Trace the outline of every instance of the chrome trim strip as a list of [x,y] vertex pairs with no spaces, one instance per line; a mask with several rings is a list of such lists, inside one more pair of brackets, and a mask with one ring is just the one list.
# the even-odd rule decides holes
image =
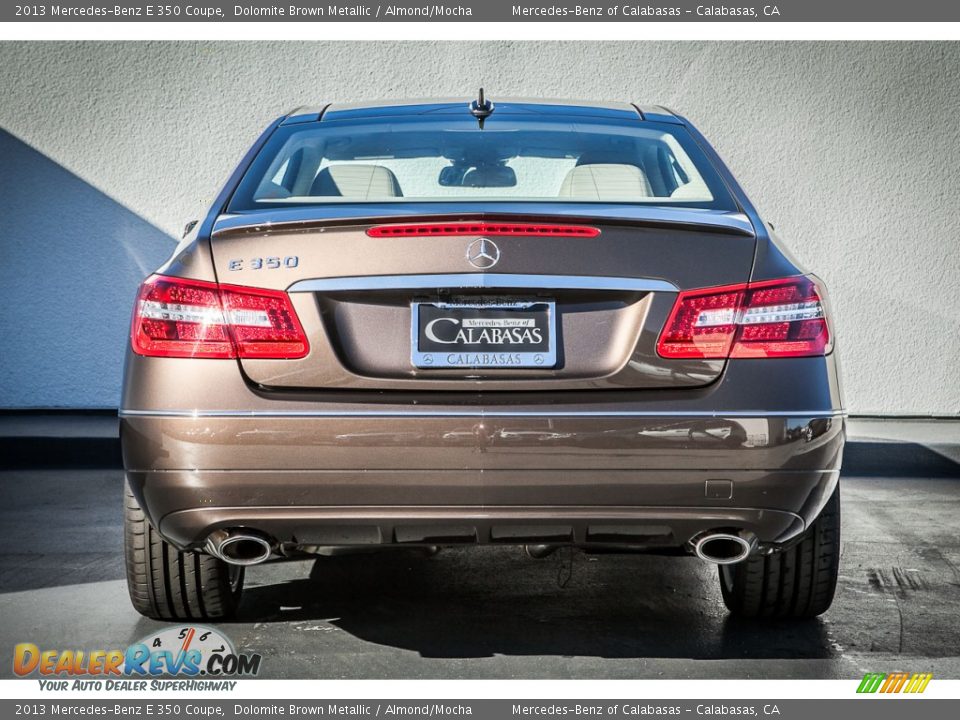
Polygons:
[[427,289],[478,289],[496,288],[558,290],[597,290],[643,292],[675,292],[680,289],[672,283],[660,279],[598,276],[480,273],[463,273],[459,274],[436,274],[340,277],[303,280],[296,282],[286,290],[291,293],[310,292]]
[[315,410],[293,411],[173,410],[118,410],[118,417],[172,417],[195,418],[296,418],[312,417],[323,418],[351,417],[543,417],[547,418],[570,417],[628,417],[737,418],[741,417],[758,418],[774,417],[825,418],[847,417],[846,411],[731,411],[727,412],[679,411],[508,411],[479,409],[473,410],[399,411],[395,410],[349,410],[337,411]]

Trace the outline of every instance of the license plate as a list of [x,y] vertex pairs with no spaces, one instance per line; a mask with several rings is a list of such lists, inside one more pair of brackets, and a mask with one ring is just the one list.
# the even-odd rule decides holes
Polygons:
[[548,301],[527,301],[505,302],[498,301],[490,303],[450,303],[416,302],[412,303],[412,364],[420,368],[550,368],[556,365],[555,303]]

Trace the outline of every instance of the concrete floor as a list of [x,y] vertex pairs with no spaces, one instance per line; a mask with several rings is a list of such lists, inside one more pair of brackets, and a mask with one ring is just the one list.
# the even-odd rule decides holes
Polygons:
[[[534,561],[515,548],[455,549],[432,556],[405,550],[251,568],[239,622],[219,626],[240,650],[263,653],[263,676],[282,678],[639,678],[859,678],[866,672],[913,671],[960,679],[960,479],[845,478],[843,484],[843,565],[836,603],[822,619],[792,624],[753,624],[729,620],[721,604],[715,570],[695,559],[646,556],[561,554]],[[0,472],[0,649],[28,640],[46,648],[121,648],[163,625],[137,616],[128,603],[123,575],[120,515],[121,473],[117,470],[33,471]],[[11,676],[11,663],[0,663],[0,676]]]

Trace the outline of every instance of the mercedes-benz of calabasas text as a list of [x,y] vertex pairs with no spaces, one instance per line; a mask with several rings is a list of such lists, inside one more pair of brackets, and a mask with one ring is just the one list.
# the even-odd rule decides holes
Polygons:
[[135,304],[120,417],[126,480],[126,565],[133,606],[153,618],[225,618],[237,610],[246,566],[350,547],[515,544],[542,558],[558,547],[694,555],[718,566],[723,599],[732,613],[749,617],[810,617],[826,611],[834,595],[839,559],[839,473],[845,431],[832,323],[824,285],[792,259],[709,144],[687,119],[658,106],[483,98],[472,100],[332,104],[285,114],[266,129],[167,263],[144,281]]

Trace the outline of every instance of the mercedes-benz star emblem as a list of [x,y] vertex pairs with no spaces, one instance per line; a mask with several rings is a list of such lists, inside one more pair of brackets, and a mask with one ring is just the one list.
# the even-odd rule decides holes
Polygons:
[[475,267],[481,269],[486,269],[494,266],[500,260],[500,251],[497,245],[492,241],[486,238],[478,238],[469,245],[466,252],[466,259]]

